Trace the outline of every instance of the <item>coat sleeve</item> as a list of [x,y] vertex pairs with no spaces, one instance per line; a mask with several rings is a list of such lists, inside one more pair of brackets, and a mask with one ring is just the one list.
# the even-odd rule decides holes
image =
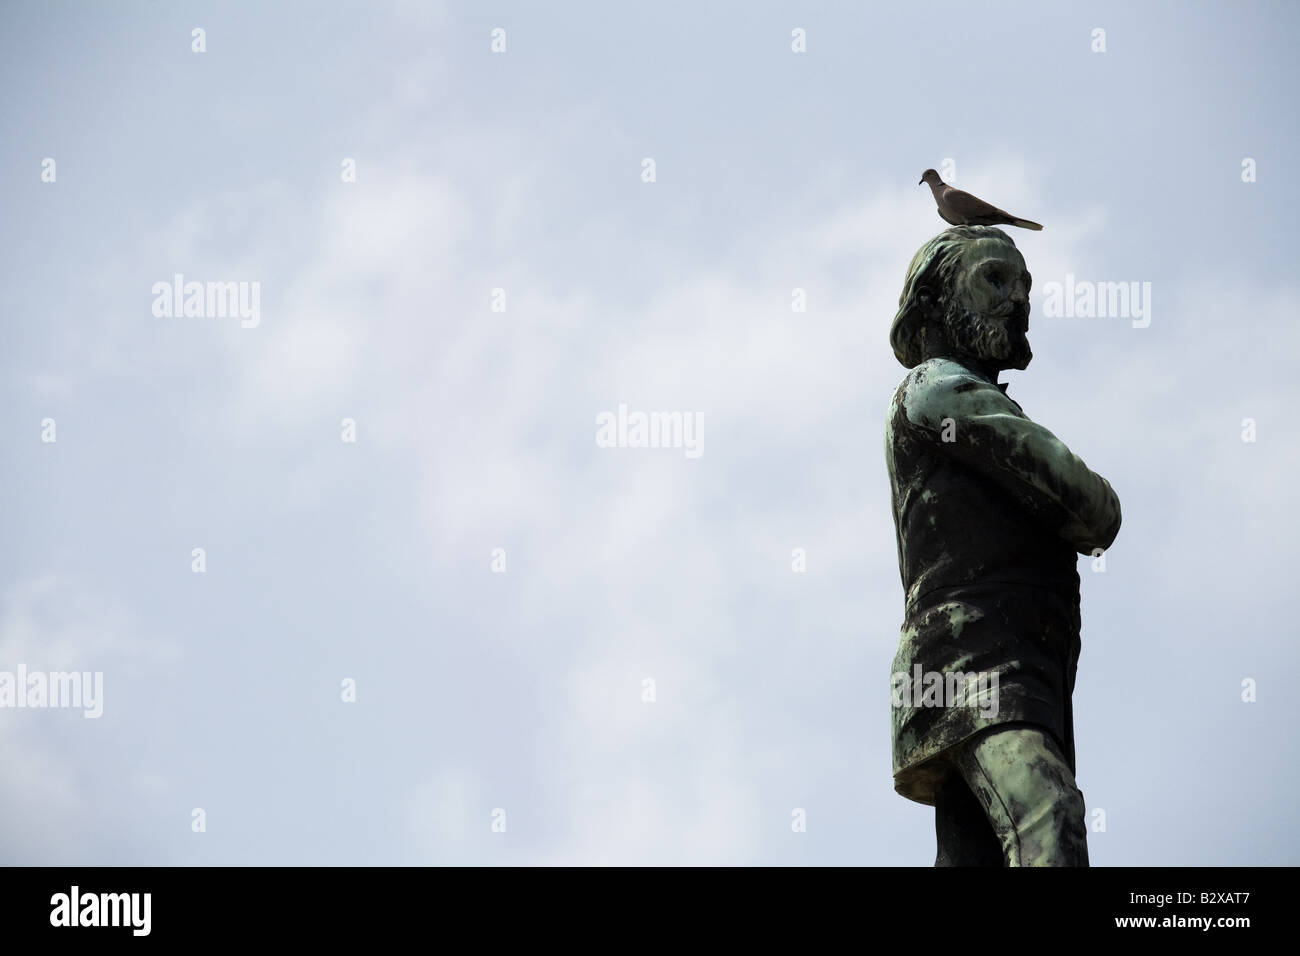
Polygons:
[[1010,493],[1038,522],[1068,542],[1082,555],[1111,547],[1121,525],[1120,501],[1106,479],[1093,472],[1050,431],[1030,420],[998,387],[958,366],[950,364],[930,369],[911,383],[905,398],[906,418],[940,452],[950,456]]

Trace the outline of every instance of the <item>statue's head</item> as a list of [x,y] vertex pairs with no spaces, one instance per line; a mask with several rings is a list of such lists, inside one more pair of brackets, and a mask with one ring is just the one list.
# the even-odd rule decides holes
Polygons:
[[908,369],[936,355],[964,359],[993,373],[1005,369],[1025,369],[1033,356],[1028,342],[1030,274],[1012,239],[1000,229],[987,226],[955,226],[934,237],[915,254],[908,270],[898,312],[891,327],[890,341],[897,359]]

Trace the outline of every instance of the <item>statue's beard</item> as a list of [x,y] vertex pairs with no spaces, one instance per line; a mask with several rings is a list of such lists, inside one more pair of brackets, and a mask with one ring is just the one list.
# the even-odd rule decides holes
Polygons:
[[1032,358],[1032,351],[1026,336],[1028,313],[1028,304],[1012,306],[994,313],[983,314],[963,307],[960,303],[953,303],[945,316],[945,328],[947,339],[954,352],[974,358],[998,369],[1025,369]]

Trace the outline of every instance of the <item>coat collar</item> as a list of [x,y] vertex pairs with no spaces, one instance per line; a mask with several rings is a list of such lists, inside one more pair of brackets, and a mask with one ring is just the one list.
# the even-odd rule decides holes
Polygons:
[[996,375],[991,378],[982,372],[963,363],[959,360],[955,360],[965,368],[972,374],[994,385],[1006,395],[1009,384],[995,381]]
[[961,366],[974,375],[995,386],[1005,395],[1009,398],[1007,391],[1009,383],[996,382],[993,377],[991,378],[982,372],[968,365],[959,358],[948,356],[942,356],[947,360],[955,363]]

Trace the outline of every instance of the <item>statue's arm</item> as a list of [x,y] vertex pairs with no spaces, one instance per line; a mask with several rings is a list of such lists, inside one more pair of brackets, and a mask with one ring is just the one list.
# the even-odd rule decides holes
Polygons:
[[1036,519],[1084,554],[1109,547],[1117,536],[1121,521],[1120,501],[1108,482],[1093,471],[1048,429],[1031,421],[1000,389],[971,373],[948,371],[916,382],[905,397],[906,418],[940,449],[1010,492]]

